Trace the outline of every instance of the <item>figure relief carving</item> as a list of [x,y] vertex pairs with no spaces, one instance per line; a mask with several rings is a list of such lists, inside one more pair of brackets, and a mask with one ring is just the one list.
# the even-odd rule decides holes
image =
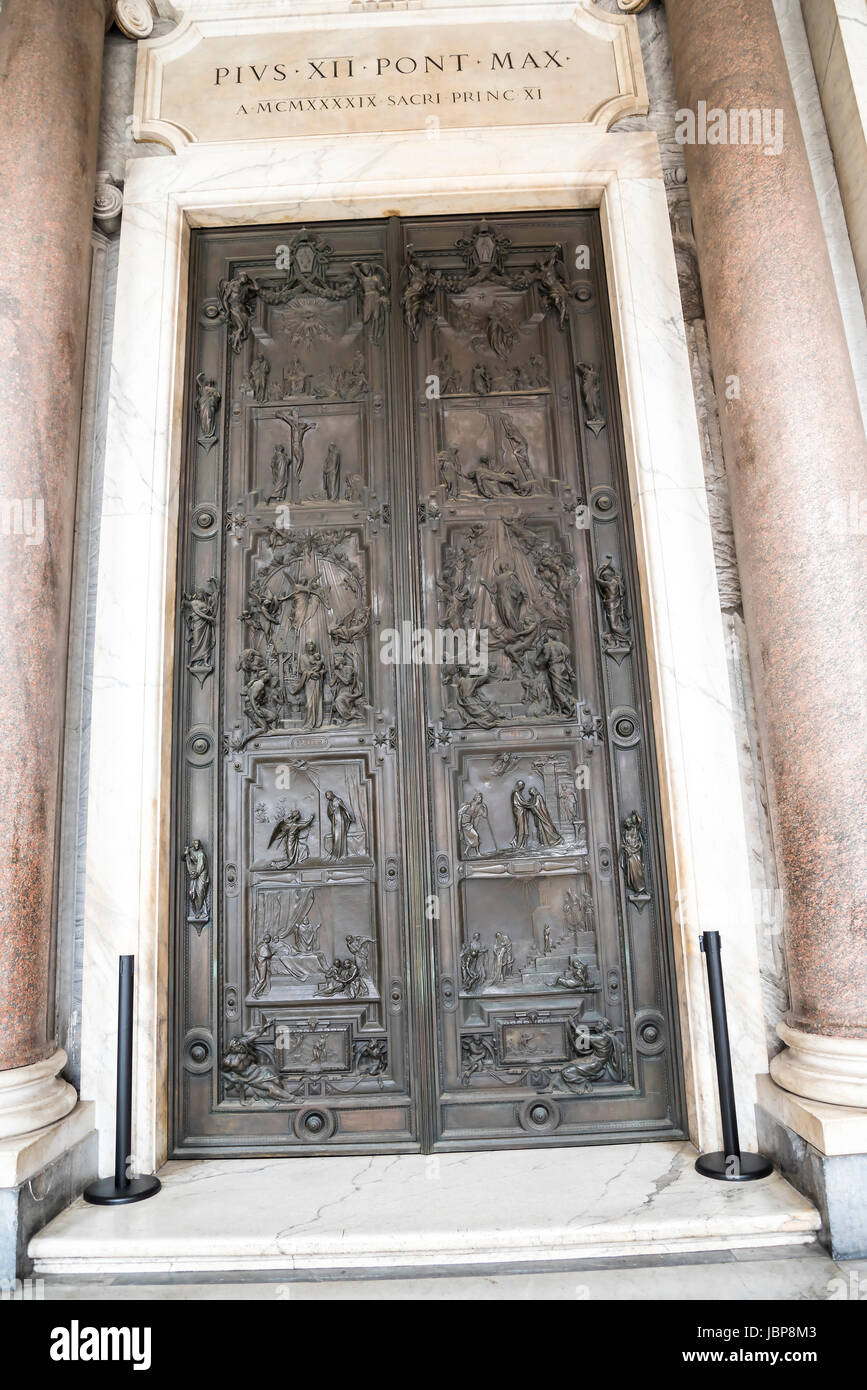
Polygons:
[[606,628],[601,638],[603,652],[619,664],[633,649],[630,619],[627,607],[626,588],[622,575],[614,565],[611,554],[605,556],[595,572],[596,585],[600,596],[605,617]]
[[263,351],[259,349],[253,357],[249,371],[244,382],[244,388],[251,394],[257,404],[263,404],[268,400],[269,386],[269,379],[271,372],[271,364]]
[[240,1035],[229,1040],[221,1060],[221,1072],[226,1098],[238,1098],[244,1104],[259,1102],[286,1102],[294,1099],[294,1092],[287,1089],[282,1082],[274,1062],[267,1055],[259,1045],[259,1041],[271,1026],[270,1021],[257,1025],[253,1025]]
[[390,278],[387,271],[382,267],[370,262],[354,262],[352,267],[356,275],[362,297],[362,323],[369,328],[370,335],[373,342],[379,344],[383,336],[390,304]]
[[[565,328],[572,288],[566,281],[562,246],[556,244],[529,269],[509,269],[508,262],[513,252],[511,239],[501,236],[483,219],[468,238],[460,238],[454,248],[464,258],[465,268],[463,274],[434,269],[422,261],[411,244],[407,244],[402,302],[405,323],[413,340],[417,342],[424,317],[436,315],[436,293],[441,289],[451,296],[460,296],[480,287],[495,287],[514,292],[537,288],[543,311],[553,313],[561,329]],[[499,360],[506,360],[511,353],[518,331],[514,318],[505,305],[493,300],[481,318],[475,316],[472,306],[463,305],[464,327],[476,340],[482,339]],[[473,387],[481,394],[487,394],[492,387],[481,378]],[[472,370],[475,378],[480,363]],[[483,364],[480,370],[490,376]]]
[[[453,692],[453,704],[446,717],[448,723],[489,729],[512,720],[548,718],[577,719],[575,675],[567,639],[571,626],[571,590],[577,579],[573,557],[517,518],[507,516],[491,523],[479,523],[452,533],[451,543],[443,550],[440,579],[436,580],[441,617],[446,627],[488,631],[489,660],[486,669],[475,669],[457,662],[442,669],[443,684]],[[441,461],[447,472],[453,459]]]
[[208,858],[200,839],[193,839],[183,850],[183,860],[187,876],[187,922],[196,926],[198,933],[210,921],[210,892],[211,882]]
[[461,1078],[463,1086],[469,1086],[475,1076],[482,1082],[493,1074],[501,1085],[529,1086],[538,1092],[555,1090],[563,1094],[592,1094],[595,1085],[623,1081],[625,1074],[624,1051],[618,1035],[623,1029],[614,1027],[608,1018],[598,1014],[585,1016],[583,1000],[578,1011],[570,1015],[548,1010],[530,1010],[511,1015],[497,1015],[495,1033],[466,1033],[461,1036]]
[[576,370],[579,375],[585,422],[597,438],[606,423],[601,401],[601,384],[599,370],[590,363],[577,363]]
[[[382,340],[390,306],[391,277],[385,266],[373,261],[351,261],[342,278],[334,265],[335,253],[330,244],[303,228],[278,249],[278,265],[285,273],[284,281],[263,283],[258,290],[265,304],[296,309],[299,321],[289,335],[312,344],[323,332],[322,320],[317,314],[317,303],[325,306],[359,298],[361,320],[372,343],[379,345]],[[303,318],[310,320],[310,329],[304,329]]]
[[604,1017],[584,1022],[579,1018],[570,1021],[570,1032],[577,1059],[563,1068],[560,1073],[561,1080],[571,1089],[584,1094],[591,1094],[594,1084],[608,1080],[617,1082],[624,1079],[622,1046],[608,1018]]
[[316,908],[314,889],[302,887],[295,889],[271,890],[260,895],[254,923],[256,933],[251,956],[251,999],[269,998],[306,1000],[312,1003],[319,999],[340,996],[353,1000],[376,998],[376,938],[343,929],[341,947],[336,929],[331,930],[335,948],[341,952],[330,959],[327,945],[323,945],[323,921],[311,920]]
[[217,441],[217,419],[222,397],[215,381],[208,378],[204,372],[199,372],[196,377],[196,411],[199,427],[197,442],[208,454]]
[[268,535],[273,559],[261,567],[248,586],[246,604],[240,616],[255,644],[243,649],[238,665],[247,677],[241,695],[244,711],[253,727],[244,742],[284,720],[307,731],[353,723],[362,717],[365,697],[361,643],[369,628],[371,607],[366,601],[366,581],[360,562],[350,556],[347,543],[358,549],[357,536],[351,531],[284,531],[274,527]]
[[473,1075],[496,1067],[497,1063],[496,1048],[493,1036],[478,1034],[464,1034],[461,1038],[461,1051],[462,1085],[468,1085]]
[[249,338],[252,318],[259,290],[257,283],[245,270],[231,279],[220,279],[218,287],[218,316],[228,324],[231,349],[236,355],[240,353],[243,343]]
[[214,670],[213,658],[220,587],[217,578],[212,578],[208,583],[193,590],[183,592],[182,607],[186,624],[188,650],[187,669],[201,687]]
[[317,428],[317,422],[303,419],[296,408],[286,413],[281,413],[277,416],[289,429],[289,447],[278,445],[275,449],[271,462],[272,482],[272,491],[267,500],[271,502],[284,502],[287,498],[287,491],[292,484],[292,501],[298,501],[300,491],[300,481],[304,463],[304,443],[306,435]]
[[272,868],[280,869],[292,867],[308,858],[308,852],[306,842],[307,835],[316,818],[312,815],[304,819],[299,808],[294,807],[283,817],[275,825],[268,843],[269,849],[278,843],[282,848],[282,855],[271,863]]
[[355,821],[355,816],[343,800],[332,791],[326,791],[327,814],[331,829],[331,841],[330,858],[337,860],[345,858],[348,852],[348,836],[350,828]]
[[465,942],[461,948],[460,957],[461,976],[463,988],[468,994],[481,989],[484,985],[487,977],[487,965],[488,949],[482,946],[481,934],[477,931],[472,934],[471,940]]
[[525,497],[547,493],[549,490],[536,475],[530,462],[528,442],[509,413],[502,412],[488,415],[494,442],[495,456],[481,454],[474,465],[462,468],[457,447],[452,446],[442,449],[437,456],[441,483],[449,500],[459,500],[471,496],[492,499],[503,497]]
[[641,815],[634,809],[623,821],[621,831],[620,861],[626,882],[629,900],[640,908],[651,898],[647,888],[644,858],[646,846],[646,836]]
[[480,826],[483,822],[493,844],[494,853],[497,848],[490,827],[487,807],[481,793],[477,791],[471,799],[460,806],[458,812],[458,827],[462,857],[478,856],[481,852]]
[[[496,755],[480,750],[465,755],[458,778],[457,828],[460,854],[463,861],[497,860],[543,856],[587,856],[586,819],[580,800],[583,793],[578,790],[579,769],[573,769],[570,756],[560,752]],[[491,781],[515,770],[524,773],[513,781],[509,789]]]
[[510,798],[515,828],[515,834],[512,844],[517,849],[524,849],[534,841],[541,847],[548,848],[562,844],[563,838],[555,827],[539,787],[531,786],[525,790],[524,780],[519,778],[514,787]]
[[[445,398],[464,395],[513,395],[518,393],[533,394],[550,389],[550,382],[542,355],[537,353],[530,354],[527,362],[511,364],[503,371],[495,371],[483,361],[477,359],[468,367],[466,381],[463,371],[454,364],[451,351],[444,349],[433,359],[433,372],[438,381],[439,396]],[[474,336],[469,345],[475,355],[484,346],[497,355],[486,334]]]

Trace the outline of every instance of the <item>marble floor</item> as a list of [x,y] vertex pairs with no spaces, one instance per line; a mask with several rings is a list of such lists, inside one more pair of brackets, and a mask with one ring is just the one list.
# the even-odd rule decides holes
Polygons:
[[308,1277],[355,1275],[473,1271],[623,1257],[679,1259],[699,1253],[765,1250],[767,1257],[814,1242],[820,1219],[816,1210],[778,1175],[746,1186],[710,1181],[694,1172],[695,1149],[684,1142],[440,1155],[188,1161],[168,1163],[161,1172],[163,1190],[152,1200],[119,1208],[91,1207],[79,1200],[38,1233],[29,1244],[36,1274],[102,1281],[102,1277],[283,1272]]
[[759,1300],[802,1301],[867,1299],[867,1261],[836,1262],[816,1244],[808,1246],[742,1251],[727,1255],[723,1252],[680,1257],[670,1263],[658,1259],[579,1262],[567,1268],[517,1272],[497,1270],[457,1276],[453,1274],[366,1278],[287,1279],[286,1274],[212,1277],[204,1282],[181,1276],[155,1276],[145,1283],[133,1276],[105,1276],[100,1280],[45,1276],[39,1293],[48,1301],[170,1301],[174,1300],[307,1301],[755,1301]]

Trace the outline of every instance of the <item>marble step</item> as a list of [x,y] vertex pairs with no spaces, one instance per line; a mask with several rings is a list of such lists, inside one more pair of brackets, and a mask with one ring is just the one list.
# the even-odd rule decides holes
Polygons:
[[506,1271],[493,1267],[482,1273],[412,1274],[389,1272],[341,1278],[280,1272],[239,1274],[185,1275],[157,1274],[140,1283],[135,1276],[100,1276],[91,1281],[85,1277],[52,1276],[42,1279],[42,1297],[47,1301],[238,1301],[264,1303],[289,1300],[293,1302],[478,1301],[650,1301],[814,1301],[855,1297],[867,1278],[867,1261],[836,1262],[818,1246],[803,1245],[772,1250],[740,1250],[732,1254],[714,1252],[690,1254],[670,1261],[664,1257],[583,1261],[555,1271],[539,1267],[526,1272]]
[[320,1271],[445,1268],[602,1257],[779,1247],[812,1243],[821,1220],[816,1210],[778,1175],[758,1183],[734,1186],[701,1178],[694,1170],[695,1150],[687,1143],[657,1143],[422,1155],[183,1161],[169,1162],[160,1172],[164,1190],[149,1201],[116,1208],[89,1207],[79,1199],[29,1242],[36,1274],[71,1274],[270,1270]]

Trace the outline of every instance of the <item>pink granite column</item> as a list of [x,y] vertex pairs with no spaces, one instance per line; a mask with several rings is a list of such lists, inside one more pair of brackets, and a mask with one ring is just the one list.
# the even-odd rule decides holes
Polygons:
[[50,1122],[73,1107],[75,1092],[54,1076],[66,1059],[53,1038],[52,913],[81,388],[90,264],[90,244],[104,35],[108,0],[4,0],[0,21],[0,535],[0,1071],[0,1135]]
[[763,748],[770,775],[774,827],[782,869],[792,1009],[780,1032],[788,1046],[771,1067],[779,1084],[806,1097],[867,1106],[867,537],[850,525],[867,493],[867,448],[819,210],[771,0],[666,0],[678,104],[695,112],[704,101],[709,128],[713,109],[768,111],[770,143],[782,119],[782,145],[778,154],[746,143],[686,143],[685,154],[723,436]]

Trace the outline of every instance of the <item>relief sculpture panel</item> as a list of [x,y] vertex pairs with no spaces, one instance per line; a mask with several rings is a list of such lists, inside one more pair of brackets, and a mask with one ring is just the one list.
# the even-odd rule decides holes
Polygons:
[[[427,623],[466,638],[471,659],[445,658],[426,667],[431,836],[436,849],[437,909],[432,928],[439,971],[457,1004],[441,1011],[437,1028],[439,1132],[451,1144],[482,1133],[491,1144],[544,1135],[565,1142],[628,1115],[638,1128],[666,1127],[678,1103],[677,1057],[636,1051],[633,1020],[638,1006],[665,993],[665,905],[649,888],[649,864],[660,844],[653,816],[647,725],[636,713],[646,699],[636,645],[629,534],[624,527],[624,486],[610,426],[611,383],[596,232],[585,220],[563,217],[535,225],[526,218],[406,224],[402,306],[409,332],[423,573],[421,587]],[[629,734],[609,737],[607,709],[621,712],[614,727]]]

